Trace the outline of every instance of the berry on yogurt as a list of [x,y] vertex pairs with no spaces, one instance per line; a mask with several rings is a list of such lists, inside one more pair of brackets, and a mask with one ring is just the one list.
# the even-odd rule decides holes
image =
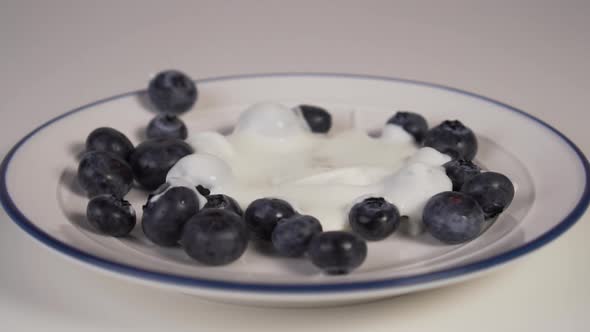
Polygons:
[[317,106],[309,105],[300,105],[297,107],[313,133],[327,133],[330,129],[332,125],[332,118],[329,112],[322,108]]
[[142,186],[149,190],[154,190],[165,182],[168,171],[175,165],[177,161],[193,152],[192,148],[182,140],[176,139],[155,139],[146,141],[138,145],[130,156],[129,161],[136,179]]
[[429,130],[426,134],[423,144],[427,147],[431,147],[456,159],[472,160],[475,156],[478,148],[477,140],[473,131],[458,120],[446,120],[437,126]]
[[422,143],[423,140],[428,130],[428,125],[425,119],[420,115],[416,113],[411,112],[397,111],[387,122],[387,124],[392,124],[400,126],[408,133],[414,138],[417,143]]
[[161,111],[167,113],[179,114],[188,111],[195,103],[197,99],[198,93],[197,87],[190,77],[180,71],[172,70],[168,70],[159,73],[150,81],[147,92],[150,99],[156,108]]

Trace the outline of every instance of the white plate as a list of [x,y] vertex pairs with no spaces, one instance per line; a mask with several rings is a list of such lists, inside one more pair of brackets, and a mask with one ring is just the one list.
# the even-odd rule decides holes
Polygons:
[[[179,249],[157,248],[144,239],[138,226],[129,239],[115,239],[96,234],[86,224],[84,215],[87,199],[79,193],[75,180],[78,154],[88,133],[98,126],[112,126],[127,134],[134,143],[139,142],[144,127],[154,115],[141,90],[104,99],[73,110],[47,122],[26,136],[8,153],[1,167],[0,198],[5,208],[16,223],[32,236],[50,248],[86,266],[133,281],[223,301],[276,306],[316,306],[361,302],[444,285],[468,279],[503,265],[546,244],[564,232],[582,215],[589,203],[589,163],[578,148],[561,133],[535,117],[502,103],[457,89],[431,84],[390,78],[335,74],[267,74],[213,78],[198,81],[200,98],[195,109],[183,116],[190,129],[226,129],[246,106],[260,101],[271,100],[291,105],[309,103],[325,106],[334,114],[339,125],[345,125],[352,109],[358,111],[358,119],[367,130],[379,128],[397,110],[412,110],[423,114],[433,125],[445,119],[460,119],[475,131],[481,145],[476,159],[485,167],[509,175],[517,189],[513,203],[488,231],[474,241],[456,246],[441,245],[427,236],[412,239],[397,235],[387,240],[369,244],[369,255],[362,267],[347,276],[322,276],[307,260],[268,257],[251,248],[239,261],[224,267],[204,267],[191,260]],[[139,213],[146,195],[134,189],[128,197]]]

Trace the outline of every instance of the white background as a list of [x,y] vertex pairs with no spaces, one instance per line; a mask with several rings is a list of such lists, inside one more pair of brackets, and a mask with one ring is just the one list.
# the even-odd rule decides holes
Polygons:
[[[342,72],[394,76],[442,83],[489,96],[525,110],[555,125],[590,155],[588,93],[590,85],[590,1],[416,1],[405,4],[392,1],[136,1],[0,1],[0,155],[4,155],[21,136],[48,119],[89,101],[145,86],[151,75],[162,69],[179,68],[196,78],[243,73],[286,71]],[[217,304],[112,279],[69,262],[29,238],[1,211],[0,216],[0,325],[2,330],[73,330],[128,328],[162,330],[301,331],[321,330],[356,331],[581,331],[590,326],[590,217],[586,216],[561,238],[508,268],[488,276],[458,285],[363,305],[325,309],[267,309]]]

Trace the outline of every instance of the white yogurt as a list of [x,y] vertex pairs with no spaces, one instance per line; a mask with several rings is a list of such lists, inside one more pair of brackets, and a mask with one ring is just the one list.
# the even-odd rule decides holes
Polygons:
[[248,108],[240,117],[232,134],[224,136],[214,132],[203,132],[191,135],[187,141],[195,149],[196,153],[183,158],[168,172],[167,180],[170,184],[193,186],[202,185],[215,194],[220,193],[234,197],[244,209],[254,200],[263,197],[275,197],[284,199],[294,206],[300,213],[312,215],[320,220],[325,231],[346,229],[348,212],[353,203],[370,196],[383,197],[398,207],[401,215],[408,216],[412,223],[421,224],[423,206],[430,197],[439,192],[451,190],[452,184],[441,165],[451,159],[431,148],[417,148],[411,136],[398,126],[389,124],[384,127],[382,137],[373,138],[356,128],[329,135],[312,134],[301,116],[282,105],[270,103],[261,103]]

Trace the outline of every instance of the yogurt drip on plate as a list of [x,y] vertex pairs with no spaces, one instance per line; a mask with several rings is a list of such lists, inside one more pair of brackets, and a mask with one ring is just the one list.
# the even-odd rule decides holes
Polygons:
[[[451,158],[431,148],[418,148],[410,135],[397,125],[386,124],[379,138],[370,137],[365,131],[354,128],[326,135],[312,133],[301,115],[289,108],[276,103],[262,103],[251,106],[242,113],[232,134],[225,136],[213,131],[191,133],[187,140],[197,153],[182,158],[168,173],[167,182],[172,186],[186,186],[193,189],[200,184],[215,194],[223,194],[234,197],[244,209],[255,199],[266,197],[274,197],[286,200],[300,213],[311,215],[319,219],[325,230],[341,230],[348,228],[348,213],[353,204],[367,197],[383,197],[398,208],[402,216],[408,216],[411,224],[421,224],[423,208],[429,198],[440,192],[451,190],[452,184],[442,165]],[[207,200],[199,194],[201,205]]]

